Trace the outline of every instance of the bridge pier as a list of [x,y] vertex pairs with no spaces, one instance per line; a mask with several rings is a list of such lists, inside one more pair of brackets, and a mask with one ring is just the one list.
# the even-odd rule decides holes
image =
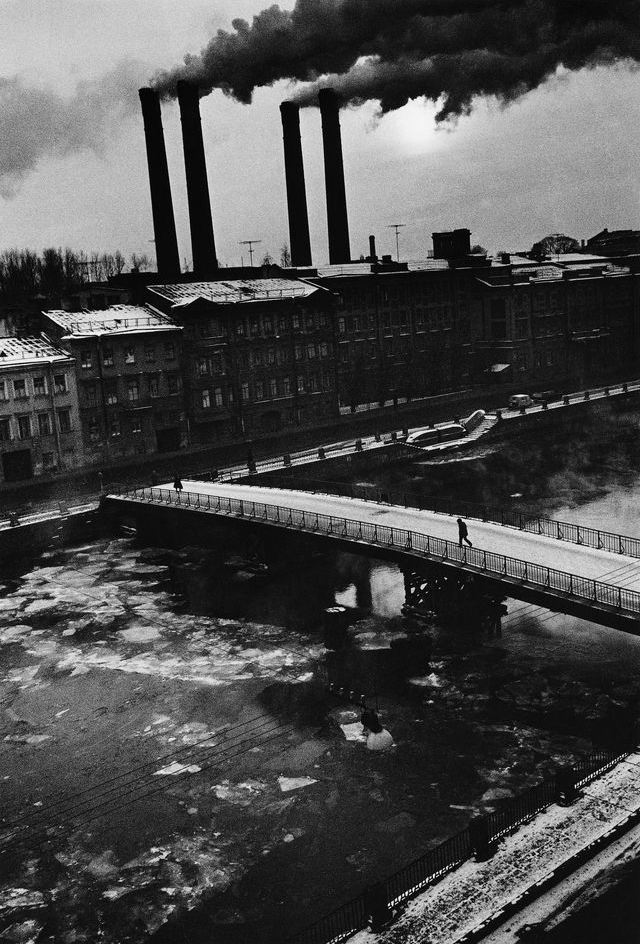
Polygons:
[[503,602],[504,596],[490,590],[473,575],[462,572],[446,573],[438,567],[427,567],[420,571],[403,567],[405,602],[403,609],[404,615],[434,616],[444,625],[464,626],[480,637],[485,633],[488,638],[501,637],[501,620],[508,610]]

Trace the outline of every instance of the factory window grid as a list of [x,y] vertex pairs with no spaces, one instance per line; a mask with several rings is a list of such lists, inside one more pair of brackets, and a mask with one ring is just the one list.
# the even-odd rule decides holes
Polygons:
[[26,399],[28,395],[25,379],[17,379],[13,381],[13,393],[15,399]]
[[21,415],[17,417],[18,423],[18,438],[22,440],[28,439],[32,437],[31,422],[31,417],[28,415]]
[[47,436],[51,435],[51,418],[49,413],[39,413],[38,416],[38,422],[39,434],[42,436]]
[[46,378],[42,375],[40,376],[36,376],[33,378],[34,394],[36,396],[45,396],[47,393],[47,387]]

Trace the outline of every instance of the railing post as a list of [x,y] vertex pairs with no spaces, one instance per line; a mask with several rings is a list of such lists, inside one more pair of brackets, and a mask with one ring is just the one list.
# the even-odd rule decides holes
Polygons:
[[365,889],[364,895],[365,911],[370,920],[372,931],[376,932],[380,930],[391,920],[392,912],[388,905],[386,889],[386,884],[383,882],[378,882]]
[[577,799],[579,794],[576,788],[576,772],[573,766],[568,765],[557,768],[555,776],[555,801],[558,805],[565,806],[569,806]]
[[488,860],[493,855],[494,849],[490,841],[489,828],[489,822],[487,817],[483,815],[477,815],[472,817],[469,823],[469,834],[472,852],[474,858],[476,862],[483,862]]

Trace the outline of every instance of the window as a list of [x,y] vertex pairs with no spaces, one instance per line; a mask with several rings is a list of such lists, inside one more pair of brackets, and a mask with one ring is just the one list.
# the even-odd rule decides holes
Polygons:
[[266,353],[266,363],[271,365],[275,363],[275,351],[273,348],[269,348]]
[[338,329],[339,333],[343,334],[346,333],[346,320],[343,316],[338,319]]
[[241,386],[241,394],[242,400],[249,400],[250,395],[249,386],[248,382],[244,382]]
[[80,355],[81,365],[82,368],[87,369],[92,367],[92,352],[89,350],[82,350]]
[[308,378],[308,388],[309,392],[316,392],[318,389],[318,381],[316,373],[311,373]]
[[297,388],[298,392],[304,392],[305,388],[305,381],[303,376],[298,376],[297,381]]
[[313,330],[314,326],[314,317],[312,312],[307,312],[305,320],[307,330]]
[[139,400],[139,383],[137,379],[135,380],[128,380],[128,401],[133,402]]
[[0,381],[0,401],[8,400],[7,386],[6,381]]
[[67,393],[67,381],[66,374],[54,374],[54,391],[55,395]]
[[117,385],[109,384],[106,388],[106,401],[107,405],[116,405],[118,401],[117,394]]
[[504,299],[491,299],[490,306],[491,328],[491,340],[505,340],[507,337],[506,312]]
[[278,329],[280,334],[286,333],[287,327],[287,321],[285,317],[280,317],[278,323]]
[[327,342],[321,342],[319,346],[320,358],[327,358],[329,355],[329,347]]
[[104,347],[103,350],[103,366],[108,367],[113,366],[113,349],[110,347]]
[[131,420],[131,430],[133,434],[142,434],[142,421],[139,417]]
[[274,329],[273,326],[273,320],[271,316],[265,316],[263,321],[264,327],[264,334],[273,334]]
[[11,440],[11,433],[10,422],[8,418],[0,418],[0,442],[5,442]]
[[55,461],[55,457],[53,452],[43,452],[42,456],[43,468],[46,470],[54,470],[56,466]]
[[223,394],[223,389],[217,386],[214,390],[214,402],[216,407],[221,407],[224,405]]
[[125,349],[125,363],[130,364],[135,364],[136,360],[134,347],[130,346]]
[[95,384],[88,384],[85,388],[85,394],[88,405],[93,406],[97,403],[97,393]]
[[207,388],[201,391],[201,404],[203,408],[210,408],[211,404],[210,396],[210,392]]
[[294,353],[295,360],[302,360],[303,356],[303,345],[299,344],[295,344]]
[[207,358],[200,358],[198,364],[198,368],[200,376],[207,375],[210,371],[210,366]]
[[299,313],[294,313],[292,317],[292,325],[295,330],[299,330],[301,326],[301,321]]
[[149,384],[149,393],[150,397],[159,397],[159,381],[157,377],[150,377],[148,382]]
[[39,432],[41,436],[47,436],[51,434],[51,419],[49,413],[42,413],[38,415],[38,420]]
[[243,320],[239,320],[236,324],[236,336],[245,336],[245,325]]
[[164,343],[164,355],[167,360],[174,360],[176,355],[175,350],[175,346],[174,342],[169,341]]
[[156,359],[156,349],[154,345],[145,345],[145,361],[148,363],[155,363]]
[[169,395],[176,395],[180,393],[181,389],[181,377],[177,374],[167,374]]
[[261,365],[262,363],[262,352],[260,351],[254,351],[253,354],[253,364],[256,365]]
[[327,325],[327,316],[325,312],[320,312],[318,316],[318,320],[320,328],[321,327],[326,327]]
[[14,396],[17,399],[22,399],[27,397],[26,381],[24,378],[19,380],[13,380]]
[[29,415],[18,416],[18,435],[20,439],[27,439],[31,437],[31,419]]
[[311,343],[307,345],[307,355],[309,359],[314,359],[316,356],[316,345],[312,343]]
[[264,383],[260,380],[255,382],[255,395],[256,399],[264,399]]
[[89,426],[89,438],[91,442],[97,442],[100,438],[100,427],[98,422],[96,418],[92,416]]
[[65,433],[71,430],[70,414],[70,410],[63,410],[57,412],[59,428],[61,432]]
[[269,391],[271,397],[276,397],[278,392],[277,386],[277,382],[276,378],[271,378],[269,381]]
[[47,394],[47,389],[46,380],[44,376],[37,376],[33,378],[34,390],[34,396],[43,396]]
[[291,379],[288,375],[282,378],[282,388],[284,396],[291,396]]
[[259,318],[252,318],[250,321],[250,332],[253,337],[259,333]]
[[117,418],[111,421],[110,428],[110,434],[111,438],[119,438],[121,435],[121,431],[120,422]]

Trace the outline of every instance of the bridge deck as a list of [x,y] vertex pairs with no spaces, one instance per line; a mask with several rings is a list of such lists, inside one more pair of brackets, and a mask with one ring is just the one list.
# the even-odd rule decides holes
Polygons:
[[[454,517],[424,510],[413,509],[343,497],[283,489],[235,484],[198,482],[184,480],[183,500],[188,492],[282,506],[289,508],[406,530],[457,543],[458,538],[456,521]],[[469,537],[475,548],[502,555],[631,590],[640,591],[640,561],[604,550],[564,542],[555,538],[505,528],[495,523],[475,521],[468,523]],[[172,488],[168,483],[160,488]]]

